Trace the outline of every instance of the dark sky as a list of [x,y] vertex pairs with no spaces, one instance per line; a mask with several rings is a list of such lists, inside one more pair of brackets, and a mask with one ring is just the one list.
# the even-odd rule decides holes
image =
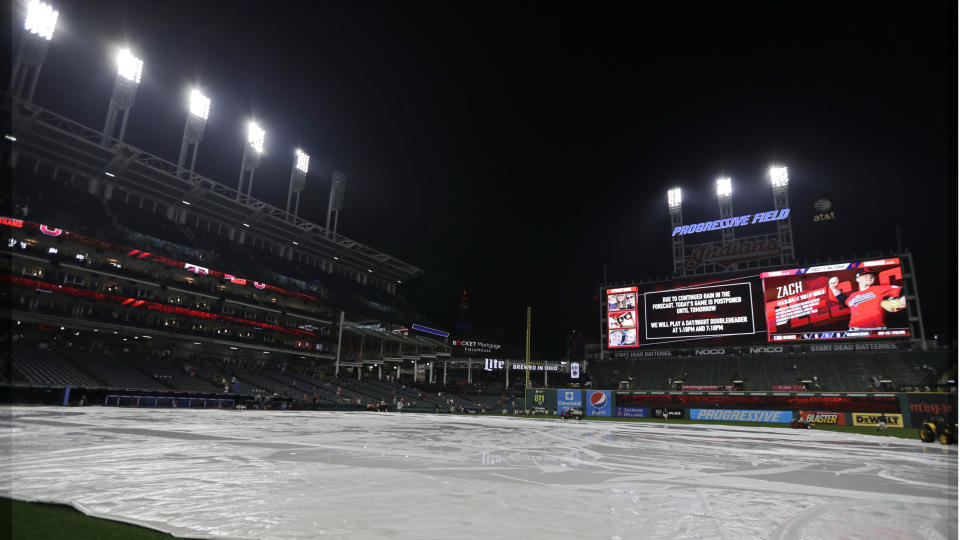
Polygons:
[[[562,354],[568,331],[599,332],[597,290],[605,264],[611,280],[636,280],[671,273],[670,234],[665,191],[674,185],[683,186],[687,222],[717,218],[713,182],[721,173],[733,177],[735,210],[758,211],[773,208],[766,168],[775,161],[789,166],[799,260],[894,250],[896,223],[915,258],[927,331],[956,333],[957,265],[957,26],[956,2],[688,2],[588,5],[510,2],[506,3],[123,1],[55,1],[60,18],[35,101],[80,122],[101,129],[114,76],[115,49],[126,42],[145,61],[144,73],[126,139],[175,162],[183,127],[187,88],[197,82],[213,100],[197,171],[232,186],[238,179],[245,123],[253,114],[267,130],[266,152],[256,175],[254,195],[282,207],[295,146],[313,155],[302,215],[323,224],[332,170],[342,169],[349,177],[340,233],[425,269],[425,275],[401,287],[401,294],[445,329],[455,324],[460,289],[469,289],[475,326],[502,328],[521,343],[525,305],[534,306],[534,347],[550,358]],[[814,199],[829,198],[842,222],[828,243],[811,222]]]

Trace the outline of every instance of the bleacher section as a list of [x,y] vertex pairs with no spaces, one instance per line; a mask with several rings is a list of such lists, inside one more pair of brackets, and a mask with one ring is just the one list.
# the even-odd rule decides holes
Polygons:
[[68,360],[56,352],[29,346],[14,346],[11,352],[14,381],[20,380],[35,385],[102,387],[104,384],[86,375],[70,365]]

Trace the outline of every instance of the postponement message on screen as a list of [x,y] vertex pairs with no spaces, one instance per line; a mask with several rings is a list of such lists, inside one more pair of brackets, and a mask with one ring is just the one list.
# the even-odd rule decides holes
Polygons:
[[647,339],[674,339],[742,334],[751,334],[755,332],[752,302],[752,286],[748,283],[738,283],[644,293],[646,319],[645,330]]

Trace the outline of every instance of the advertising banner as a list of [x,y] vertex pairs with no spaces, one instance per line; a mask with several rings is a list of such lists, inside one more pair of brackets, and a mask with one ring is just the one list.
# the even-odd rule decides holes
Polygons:
[[653,409],[653,418],[663,418],[665,413],[668,419],[683,419],[683,408],[668,408],[658,407]]
[[570,409],[577,408],[583,410],[583,401],[582,397],[583,393],[581,390],[567,390],[561,389],[556,391],[556,403],[557,413],[560,414]]
[[762,273],[768,341],[824,340],[905,337],[910,335],[900,262],[898,258],[827,265]]
[[846,417],[844,413],[820,411],[801,411],[801,420],[809,424],[836,425],[846,425]]
[[948,422],[953,423],[957,423],[957,394],[937,393],[908,393],[907,398],[911,423],[912,427],[917,427],[925,421],[935,417],[941,417]]
[[852,413],[853,425],[858,426],[876,426],[880,421],[881,414],[885,417],[887,426],[890,427],[904,427],[902,414],[886,413],[858,413]]
[[685,391],[728,391],[733,390],[733,385],[688,385],[684,384],[681,388]]
[[616,407],[616,417],[639,418],[649,418],[649,409],[645,407]]
[[587,390],[587,404],[585,412],[585,416],[600,416],[607,417],[611,416],[613,397],[611,391],[607,391]]
[[794,419],[791,411],[746,410],[712,409],[690,409],[690,420],[697,420],[730,421],[769,423],[789,423]]
[[774,391],[802,391],[804,386],[800,385],[772,385],[771,388]]
[[537,414],[544,414],[548,413],[552,414],[556,407],[556,392],[552,390],[538,389],[528,389],[526,392],[526,407],[530,409]]

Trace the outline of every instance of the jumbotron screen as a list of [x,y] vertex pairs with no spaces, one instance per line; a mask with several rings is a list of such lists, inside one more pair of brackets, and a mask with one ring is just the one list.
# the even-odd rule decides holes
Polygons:
[[796,341],[905,337],[910,335],[900,262],[898,258],[876,260],[819,266],[762,273],[768,342]]
[[755,323],[753,290],[760,285],[757,279],[743,278],[730,282],[701,284],[677,288],[640,292],[638,286],[607,289],[607,316],[608,348],[613,349],[638,347],[645,345],[675,341],[702,341],[727,336],[752,335],[756,332]]

